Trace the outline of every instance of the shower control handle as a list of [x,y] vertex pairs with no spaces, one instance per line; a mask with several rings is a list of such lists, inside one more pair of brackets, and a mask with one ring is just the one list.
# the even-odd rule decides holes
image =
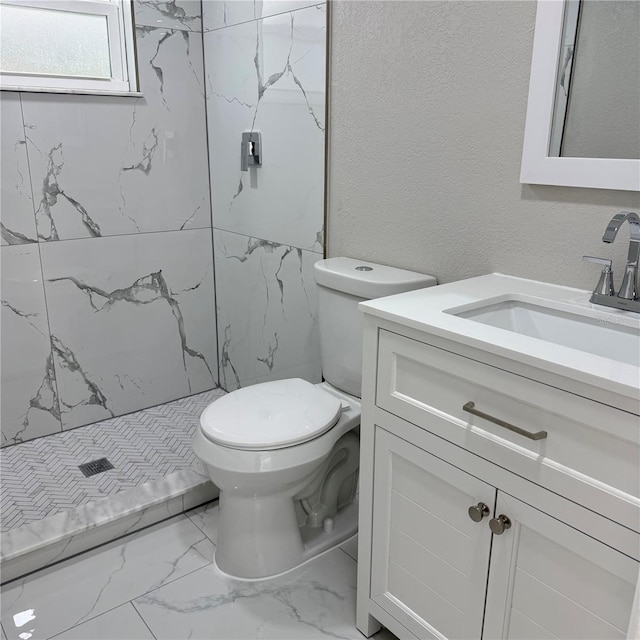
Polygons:
[[241,171],[248,171],[250,167],[258,167],[262,166],[262,146],[261,133],[256,131],[247,131],[242,133],[241,150]]

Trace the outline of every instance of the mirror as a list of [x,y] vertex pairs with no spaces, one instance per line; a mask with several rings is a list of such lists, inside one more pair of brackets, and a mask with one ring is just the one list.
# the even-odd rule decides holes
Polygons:
[[549,155],[557,157],[584,157],[640,159],[640,3],[635,0],[565,0],[563,33],[556,84],[556,92]]
[[635,0],[539,0],[536,21],[521,176],[521,182],[528,183],[640,191],[640,4]]

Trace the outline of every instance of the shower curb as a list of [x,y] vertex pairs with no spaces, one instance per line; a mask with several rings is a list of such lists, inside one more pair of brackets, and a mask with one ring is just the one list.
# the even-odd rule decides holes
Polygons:
[[3,533],[0,540],[0,580],[3,584],[82,552],[106,543],[216,499],[220,493],[206,476],[191,470],[180,470],[158,480],[152,480],[133,489],[122,491],[111,496],[93,501],[73,509],[32,522]]

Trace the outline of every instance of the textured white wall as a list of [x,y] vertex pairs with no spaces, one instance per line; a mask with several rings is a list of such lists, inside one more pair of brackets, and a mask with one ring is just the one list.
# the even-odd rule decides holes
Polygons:
[[[612,250],[600,240],[609,217],[621,209],[640,210],[640,194],[587,189],[520,185],[519,176],[536,5],[534,1],[460,1],[386,2],[336,0],[332,4],[328,253],[332,256],[344,255],[435,274],[442,283],[495,271],[589,289],[597,282],[597,268],[581,263],[582,254],[612,256]],[[625,229],[616,243],[616,264],[621,261],[629,235]]]

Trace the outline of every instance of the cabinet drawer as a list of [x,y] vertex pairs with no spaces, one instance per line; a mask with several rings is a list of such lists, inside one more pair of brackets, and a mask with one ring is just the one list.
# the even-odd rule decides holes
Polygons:
[[[640,417],[602,404],[385,330],[380,330],[378,350],[377,406],[533,481],[542,484],[634,529],[639,531],[638,510],[640,500]],[[531,433],[547,431],[546,439],[533,440],[462,409],[469,402],[474,403],[475,409]]]

